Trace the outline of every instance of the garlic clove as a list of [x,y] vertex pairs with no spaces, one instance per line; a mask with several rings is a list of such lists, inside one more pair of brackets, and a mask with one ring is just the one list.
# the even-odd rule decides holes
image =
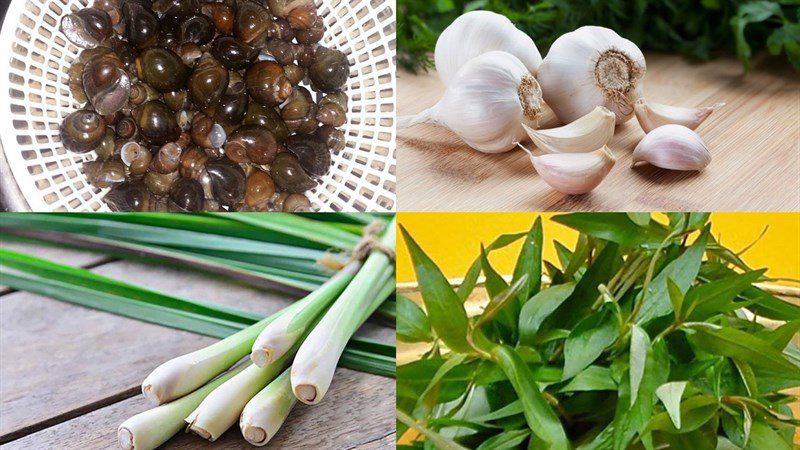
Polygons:
[[541,130],[536,130],[523,124],[523,127],[531,139],[538,148],[547,153],[572,153],[596,150],[609,142],[614,135],[616,115],[603,106],[598,106],[588,114],[567,125],[556,128]]
[[653,103],[648,103],[643,97],[637,100],[634,108],[635,114],[640,125],[647,134],[654,129],[664,125],[671,124],[681,125],[693,130],[706,120],[713,111],[725,105],[725,103],[717,103],[709,107],[691,108],[677,107],[663,104]]
[[685,126],[673,124],[667,124],[654,129],[643,138],[636,147],[632,156],[634,166],[640,162],[646,162],[657,167],[674,170],[702,170],[711,162],[711,155],[706,145],[698,134]]
[[526,150],[535,169],[545,182],[561,193],[573,195],[583,194],[589,192],[598,186],[609,172],[617,160],[605,144],[602,148],[588,153],[553,153],[536,156]]

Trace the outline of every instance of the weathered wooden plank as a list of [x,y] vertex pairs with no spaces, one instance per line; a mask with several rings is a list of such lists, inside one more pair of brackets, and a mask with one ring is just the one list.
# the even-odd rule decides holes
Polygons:
[[[164,360],[210,344],[212,339],[80,307],[22,292],[5,295],[0,303],[0,351],[5,361],[15,361],[0,367],[0,442],[84,413],[88,404],[93,408],[119,400],[124,393],[132,394],[147,374]],[[126,261],[119,261],[99,267],[95,272],[180,296],[239,307],[268,315],[294,301],[282,294],[257,290],[219,277]],[[372,337],[393,338],[394,330],[370,325],[363,332]]]
[[[644,94],[649,101],[684,106],[708,106],[717,102],[727,102],[726,106],[713,113],[698,130],[714,156],[711,164],[701,173],[662,170],[651,166],[630,168],[632,151],[644,134],[635,119],[619,126],[609,146],[619,160],[603,183],[589,195],[567,196],[552,190],[534,171],[526,154],[519,149],[500,154],[484,154],[471,149],[447,129],[430,125],[421,125],[399,131],[397,141],[399,151],[398,178],[402,180],[398,203],[405,211],[654,211],[741,211],[800,211],[800,132],[800,82],[791,66],[774,58],[757,58],[749,75],[743,75],[740,63],[735,58],[723,58],[709,63],[691,64],[680,56],[647,53],[647,73],[644,80]],[[415,114],[433,105],[442,95],[444,88],[435,71],[417,76],[402,71],[398,77],[398,115]]]
[[[0,239],[0,247],[4,249],[25,253],[42,258],[68,265],[84,267],[92,267],[111,260],[112,258],[101,254],[67,249],[53,246],[41,245],[6,240]],[[6,286],[0,285],[0,295],[4,295],[12,290]]]
[[[314,407],[298,404],[291,413],[287,421],[278,434],[265,448],[295,448],[378,449],[394,447],[395,409],[395,384],[393,379],[364,374],[340,368],[337,372],[330,390],[322,403]],[[119,424],[132,415],[148,409],[141,395],[116,403],[0,446],[2,450],[58,448],[62,450],[84,450],[110,448],[116,441],[116,430]],[[180,434],[164,445],[165,449],[229,449],[252,448],[242,437],[237,427],[233,427],[216,442],[210,443],[190,434]]]

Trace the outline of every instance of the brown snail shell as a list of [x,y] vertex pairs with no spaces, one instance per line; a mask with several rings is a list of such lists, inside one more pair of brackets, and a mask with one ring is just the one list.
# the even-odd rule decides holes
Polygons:
[[97,155],[98,155],[98,159],[107,159],[111,157],[115,154],[116,143],[115,142],[115,134],[113,128],[107,127],[105,132],[105,136],[101,142],[94,150]]
[[255,169],[247,176],[244,200],[247,205],[251,207],[255,207],[263,205],[271,199],[275,193],[275,184],[271,176],[266,172],[259,169]]
[[292,86],[286,77],[281,65],[272,61],[262,61],[253,65],[246,71],[245,78],[245,82],[249,93],[253,100],[268,106],[272,106],[279,105],[288,98],[292,91]]
[[326,125],[321,127],[316,131],[316,135],[323,140],[330,151],[336,153],[344,149],[346,142],[345,135],[343,131],[331,126]]
[[267,37],[267,33],[270,28],[272,21],[272,14],[265,7],[258,3],[250,0],[246,0],[239,3],[234,20],[234,35],[243,42],[259,47],[263,45],[264,41]]
[[158,145],[177,140],[181,133],[173,112],[164,103],[157,101],[148,101],[136,109],[134,115],[141,134],[147,141],[156,145]]
[[104,196],[104,200],[111,210],[117,212],[140,212],[149,210],[151,199],[150,194],[143,182],[138,181],[120,183],[116,185]]
[[151,47],[144,50],[139,56],[136,61],[136,66],[138,77],[158,91],[163,93],[179,90],[184,87],[191,72],[190,68],[184,64],[179,56],[169,49],[158,47]]
[[240,84],[238,89],[234,88],[229,88],[227,92],[220,99],[214,108],[213,121],[224,127],[233,126],[241,123],[246,113],[249,103],[249,97],[244,88],[244,84]]
[[125,31],[128,42],[132,45],[138,48],[145,48],[155,44],[158,39],[160,30],[158,17],[151,10],[140,3],[133,1],[125,1],[122,9],[125,26]]
[[182,158],[183,149],[177,144],[173,142],[162,145],[155,155],[150,166],[151,170],[163,174],[174,172],[179,168]]
[[135,137],[138,133],[138,129],[135,120],[131,117],[124,117],[116,124],[115,131],[118,137],[122,139],[130,139]]
[[232,7],[228,4],[215,2],[206,2],[201,5],[201,12],[212,19],[213,24],[219,33],[227,35],[231,34],[233,30],[234,18],[234,12]]
[[298,30],[305,30],[315,25],[318,20],[316,6],[312,4],[305,5],[293,8],[287,13],[286,18],[293,29]]
[[202,113],[195,113],[192,119],[191,134],[192,141],[196,144],[204,148],[218,148],[222,147],[226,140],[227,136],[223,127],[213,121],[214,120]]
[[177,17],[185,16],[197,13],[200,11],[200,0],[154,0],[152,3],[152,10],[160,15],[179,16]]
[[84,67],[82,77],[84,92],[96,111],[102,115],[109,115],[121,110],[127,103],[130,97],[131,83],[120,59],[113,52],[91,59]]
[[93,111],[87,110],[79,110],[68,115],[64,120],[60,128],[60,136],[62,143],[66,149],[79,153],[84,153],[92,150],[102,143],[106,132],[106,122],[100,115]]
[[310,67],[314,63],[314,59],[318,46],[315,44],[304,44],[300,43],[294,45],[295,60],[297,64],[301,67]]
[[198,181],[190,178],[180,178],[172,184],[169,194],[169,210],[177,212],[194,212],[201,211],[204,206],[204,195],[202,187]]
[[289,193],[301,193],[313,188],[317,183],[304,171],[297,158],[293,155],[289,153],[279,153],[276,157],[271,166],[271,173],[273,180],[280,190]]
[[216,29],[214,24],[210,18],[203,14],[194,14],[182,18],[179,29],[179,41],[182,43],[190,42],[201,46],[211,42],[214,37]]
[[130,102],[134,105],[140,105],[148,101],[155,100],[159,99],[159,93],[149,85],[145,83],[135,83],[131,88],[130,98]]
[[298,120],[308,116],[314,103],[311,94],[306,88],[297,86],[294,90],[290,98],[281,109],[281,116],[285,121]]
[[140,175],[146,173],[150,166],[153,156],[149,149],[145,147],[141,144],[135,141],[131,141],[122,145],[120,149],[120,157],[123,163],[128,166],[131,174],[134,175]]
[[95,48],[102,42],[110,37],[113,31],[111,18],[107,12],[97,8],[84,8],[74,13],[64,16],[61,21],[60,28],[69,41],[81,48]]
[[206,170],[211,179],[211,185],[213,193],[213,198],[219,202],[222,206],[232,206],[242,201],[244,196],[246,180],[243,169],[237,164],[225,158],[221,158],[213,161],[209,161],[206,165]]
[[306,29],[299,29],[295,31],[296,40],[300,44],[315,44],[321,41],[324,36],[324,25],[321,19],[318,19],[317,23]]
[[180,173],[182,177],[196,179],[200,177],[205,170],[206,162],[208,161],[208,157],[204,151],[197,147],[189,147],[188,149],[184,150],[180,158]]
[[295,58],[293,43],[278,39],[268,39],[264,47],[266,53],[274,58],[280,65],[285,66],[289,64],[292,64]]
[[152,171],[147,173],[144,178],[145,185],[150,192],[156,195],[161,196],[169,194],[173,185],[180,178],[178,170],[164,174]]
[[281,17],[276,17],[273,21],[268,32],[268,38],[279,39],[289,42],[295,39],[295,31],[286,19]]
[[111,21],[111,25],[117,25],[121,21],[122,15],[119,0],[95,0],[92,7],[100,9],[104,11],[108,14]]
[[138,56],[138,50],[127,42],[116,36],[111,38],[111,46],[115,55],[120,59],[125,70],[131,73],[135,73],[135,61]]
[[346,122],[346,113],[340,106],[334,103],[328,103],[320,106],[316,115],[316,119],[324,125],[328,125],[336,127],[343,126]]
[[193,103],[201,108],[206,108],[215,104],[226,90],[228,84],[229,78],[228,70],[224,67],[210,54],[205,54],[198,62],[188,80],[188,89],[189,95]]
[[349,76],[349,64],[345,54],[337,50],[324,47],[318,47],[315,52],[314,58],[313,62],[309,68],[309,76],[315,88],[327,93],[338,91],[344,86]]
[[118,183],[126,181],[126,167],[118,157],[113,157],[106,160],[97,160],[84,163],[83,169],[89,182],[94,186],[100,188],[106,188]]
[[303,7],[314,6],[314,0],[267,0],[266,2],[272,14],[278,17],[286,17],[294,8]]
[[245,69],[255,60],[259,53],[257,48],[239,40],[233,37],[223,36],[214,40],[211,47],[211,52],[218,61],[227,68],[231,70],[241,70]]
[[189,101],[189,96],[187,90],[180,90],[176,91],[170,92],[163,94],[163,100],[166,105],[173,111],[178,111],[187,109],[192,105]]
[[77,61],[71,65],[68,71],[68,84],[72,97],[79,103],[83,104],[89,101],[83,88],[83,82],[82,78],[83,70],[85,66],[84,62]]
[[276,139],[268,129],[259,125],[242,125],[231,134],[225,146],[225,153],[233,162],[244,163],[252,162],[260,165],[271,164],[278,152],[278,147]]
[[271,132],[278,142],[283,141],[289,134],[288,128],[274,107],[262,105],[255,102],[250,102],[247,109],[244,120],[244,124],[256,124],[264,127]]
[[331,159],[330,152],[323,140],[315,135],[303,134],[298,134],[288,137],[284,142],[287,150],[296,156],[304,170],[311,175],[320,177],[327,173],[331,164]]
[[284,72],[286,76],[290,83],[294,86],[298,85],[306,76],[306,70],[296,64],[292,63],[284,66]]
[[189,67],[193,67],[196,63],[201,57],[203,53],[203,49],[195,43],[189,42],[178,45],[176,52],[179,55],[183,63]]
[[283,201],[282,210],[285,212],[311,212],[311,203],[305,195],[298,193],[292,193],[286,197]]

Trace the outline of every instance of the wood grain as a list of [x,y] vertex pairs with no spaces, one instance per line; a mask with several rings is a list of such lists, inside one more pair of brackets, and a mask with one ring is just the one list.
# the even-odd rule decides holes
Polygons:
[[[275,437],[264,449],[289,448],[364,449],[394,448],[394,406],[395,384],[393,379],[368,375],[340,368],[337,372],[328,395],[322,403],[312,407],[299,404],[293,409],[284,425]],[[131,416],[147,409],[143,396],[136,396],[0,446],[1,450],[16,450],[57,448],[61,450],[77,450],[111,448],[116,441],[116,432],[118,425]],[[174,450],[203,449],[231,449],[252,448],[241,436],[239,429],[235,425],[212,444],[191,434],[178,434],[161,448]]]
[[[67,448],[65,443],[74,442],[77,448],[108,448],[113,446],[113,432],[121,421],[143,409],[139,393],[140,382],[152,369],[165,360],[210,344],[213,339],[81,307],[23,292],[14,292],[0,297],[0,353],[4,356],[0,369],[0,441],[16,448]],[[266,315],[275,312],[295,300],[283,294],[259,290],[219,277],[126,261],[117,261],[97,267],[94,272],[180,296],[243,308]],[[383,417],[394,416],[394,380],[340,369],[341,380],[333,384],[340,386],[336,395],[358,397],[362,409],[349,415],[367,414],[376,418],[374,426],[356,422],[341,424],[349,416],[341,411],[330,416],[307,414],[307,428],[338,442],[345,442],[352,433],[355,444],[394,432],[394,419],[378,420]],[[394,341],[394,329],[368,323],[359,331],[359,335],[387,341]],[[110,408],[121,408],[111,428],[98,426],[86,416],[98,417],[96,413]],[[35,436],[48,436],[51,430],[58,430],[62,445],[48,445],[46,440],[26,446],[22,444]],[[229,448],[245,448],[247,444],[239,438],[230,440]],[[342,409],[357,404],[341,401]],[[88,446],[80,437],[85,434],[90,436]],[[195,448],[193,439],[191,443],[177,448]],[[370,400],[378,406],[364,407]],[[337,429],[330,428],[328,423],[339,425]]]
[[[461,143],[457,136],[446,129],[430,125],[420,125],[399,131],[397,141],[399,152],[398,177],[400,181],[398,203],[401,211],[738,211],[800,211],[800,79],[790,66],[780,59],[763,57],[756,60],[750,73],[744,76],[738,59],[726,58],[703,64],[692,64],[678,56],[648,53],[644,92],[649,101],[682,106],[708,106],[718,102],[728,103],[697,129],[713,155],[712,163],[701,173],[669,171],[649,166],[630,168],[632,151],[644,134],[635,119],[620,126],[609,146],[618,158],[617,164],[603,183],[591,193],[580,196],[567,196],[554,191],[538,177],[522,150],[496,155],[482,154]],[[443,86],[434,72],[419,76],[402,71],[398,77],[398,115],[414,114],[433,105],[442,96]],[[545,122],[544,128],[558,124]]]

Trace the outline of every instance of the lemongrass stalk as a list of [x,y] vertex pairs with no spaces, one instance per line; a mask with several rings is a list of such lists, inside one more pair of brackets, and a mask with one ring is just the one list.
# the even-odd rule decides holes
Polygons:
[[207,347],[172,359],[162,364],[147,376],[142,385],[142,393],[152,404],[161,404],[190,393],[227,369],[249,353],[258,334],[268,325],[286,314],[293,314],[320,298],[335,299],[355,276],[352,270],[342,270],[332,277],[316,290],[301,300],[266,318],[230,336]]
[[395,280],[394,276],[382,279],[380,290],[371,290],[369,297],[373,299],[372,304],[363,306],[364,312],[357,311],[335,312],[331,319],[325,320],[331,312],[327,313],[301,346],[302,355],[298,354],[293,364],[291,378],[293,391],[296,397],[304,403],[311,405],[319,403],[328,391],[337,365],[347,341],[366,320],[371,313],[389,296],[395,291]]
[[[311,299],[301,308],[286,313],[266,326],[257,337],[252,347],[250,358],[257,366],[262,367],[276,360],[285,354],[298,340],[314,324],[325,309],[335,300],[335,296],[325,295],[318,295]],[[353,261],[342,269],[337,276],[347,277],[348,282],[354,277],[362,265],[360,261]]]
[[241,366],[217,378],[191,393],[177,400],[140,413],[126,420],[119,426],[117,435],[119,446],[125,450],[151,450],[160,446],[185,427],[185,417],[199,405],[211,392],[243,370],[245,366]]
[[262,446],[268,443],[275,435],[285,421],[297,400],[292,391],[290,375],[290,369],[287,369],[276,379],[249,401],[242,412],[240,419],[240,427],[242,434],[249,443],[258,446]]
[[293,351],[263,368],[249,363],[247,368],[221,385],[210,393],[185,420],[188,425],[188,429],[203,438],[213,442],[229,428],[237,422],[246,404],[259,392],[278,376],[287,364],[294,352]]
[[[349,285],[334,303],[300,346],[292,366],[291,379],[293,392],[300,401],[309,404],[315,404],[321,401],[329,388],[335,368],[347,342],[364,321],[383,301],[394,290],[393,263],[389,257],[381,251],[372,250],[361,269]],[[392,219],[379,243],[390,249],[395,249],[395,219]],[[391,285],[385,278],[388,274]],[[381,289],[379,296],[376,289]]]

